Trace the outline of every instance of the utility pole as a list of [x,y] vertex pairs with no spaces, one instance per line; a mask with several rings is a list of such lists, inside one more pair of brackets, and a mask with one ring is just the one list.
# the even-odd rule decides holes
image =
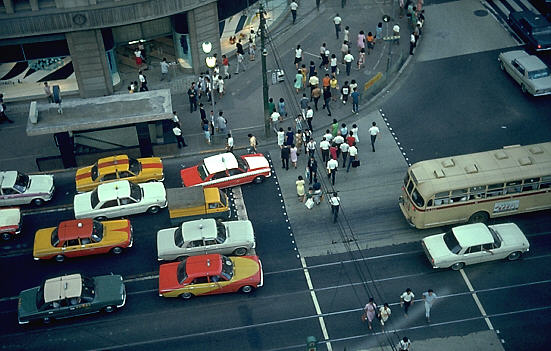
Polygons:
[[259,9],[260,23],[259,27],[261,42],[261,63],[262,67],[263,97],[263,107],[265,127],[265,135],[267,138],[271,136],[270,123],[270,115],[271,111],[268,111],[269,87],[268,88],[267,73],[266,60],[267,52],[265,48],[266,31],[266,21],[264,15],[264,10],[262,0],[259,3]]

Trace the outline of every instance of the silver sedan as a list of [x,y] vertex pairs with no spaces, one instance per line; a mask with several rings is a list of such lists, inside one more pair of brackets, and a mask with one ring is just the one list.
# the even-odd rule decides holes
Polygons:
[[523,92],[528,93],[534,96],[551,95],[551,71],[537,56],[531,55],[522,50],[514,50],[516,51],[503,52],[499,54],[498,60],[500,63],[500,68],[508,73],[520,85]]

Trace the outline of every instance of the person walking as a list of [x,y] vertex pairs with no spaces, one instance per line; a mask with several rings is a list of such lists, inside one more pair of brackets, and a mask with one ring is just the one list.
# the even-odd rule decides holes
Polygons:
[[401,339],[398,346],[400,351],[409,351],[411,346],[411,341],[407,338],[409,337],[403,337],[402,341]]
[[139,91],[141,92],[145,91],[149,91],[149,90],[147,86],[147,79],[145,75],[144,76],[143,71],[140,70],[139,72],[139,76],[138,76],[140,84],[140,88]]
[[416,45],[416,39],[415,34],[413,31],[410,35],[410,55],[412,55],[414,54],[413,51]]
[[337,160],[340,155],[341,149],[341,145],[344,144],[346,144],[345,141],[344,137],[342,136],[342,132],[339,131],[336,137],[332,140],[335,145],[337,149],[336,154],[336,158]]
[[337,101],[337,100],[339,96],[338,92],[339,90],[338,81],[336,75],[337,74],[333,74],[330,81],[330,86],[332,98],[332,101]]
[[[301,152],[303,145],[303,135],[302,128],[297,128],[297,130],[295,136],[295,141],[297,149],[297,155],[298,157],[301,153]],[[302,116],[298,114],[297,119],[302,118]]]
[[231,134],[232,133],[228,133],[227,135],[226,144],[226,151],[232,153],[233,153],[234,144],[234,140]]
[[371,139],[372,152],[375,152],[375,146],[374,148],[375,141],[380,132],[379,128],[376,126],[376,122],[372,122],[372,126],[369,130],[370,135]]
[[218,130],[220,134],[225,134],[226,132],[227,124],[227,120],[223,115],[223,111],[219,111],[219,115],[217,121]]
[[334,159],[337,160],[338,158],[337,150],[339,150],[336,144],[334,143],[332,143],[330,149],[329,148],[330,159]]
[[289,166],[290,150],[289,146],[285,143],[284,143],[281,149],[282,168],[288,170],[289,170]]
[[326,60],[326,53],[327,49],[326,45],[327,45],[325,42],[321,44],[320,51],[320,55],[321,61],[319,67],[321,69],[323,67]]
[[324,102],[323,109],[327,108],[328,116],[331,116],[330,104],[331,98],[331,91],[329,86],[325,87],[324,86],[323,94]]
[[365,63],[365,50],[363,47],[360,51],[359,56],[357,63],[357,69],[360,70],[362,65]]
[[249,141],[249,152],[252,153],[257,153],[257,147],[258,143],[256,138],[253,134],[249,133],[248,135]]
[[335,26],[336,38],[337,39],[339,39],[339,33],[341,30],[341,25],[342,19],[339,15],[338,12],[334,18],[333,17],[333,22]]
[[341,64],[345,64],[344,58],[347,53],[348,53],[349,49],[349,45],[348,41],[345,40],[341,46]]
[[357,45],[358,51],[361,51],[361,49],[365,49],[365,45],[366,39],[364,31],[362,31],[364,30],[360,31],[357,37]]
[[282,148],[284,147],[285,141],[285,133],[282,127],[281,129],[281,126],[277,132],[277,142],[279,147]]
[[284,116],[287,117],[288,115],[286,111],[284,98],[280,98],[279,100],[278,107],[279,112],[282,117]]
[[318,166],[313,154],[311,154],[309,160],[307,164],[308,176],[309,180],[309,184],[312,184],[312,180],[314,180],[314,183],[317,183],[317,176]]
[[53,94],[49,85],[48,86],[48,82],[44,82],[44,91],[49,103],[54,103],[54,99]]
[[206,111],[205,111],[203,103],[199,103],[199,107],[200,117],[202,121],[203,121],[207,120],[206,113]]
[[246,69],[244,59],[244,55],[240,53],[237,53],[237,61],[235,74],[239,74],[240,67],[244,72]]
[[305,181],[302,176],[300,176],[299,174],[298,179],[296,182],[296,188],[298,199],[300,202],[304,202],[305,194]]
[[428,289],[428,291],[423,293],[423,297],[425,309],[425,314],[427,322],[430,323],[430,314],[432,306],[434,302],[438,297],[434,292],[432,289]]
[[333,192],[332,196],[330,197],[329,202],[331,206],[331,208],[333,219],[333,223],[336,223],[337,221],[340,204],[340,196],[339,198],[337,192]]
[[290,150],[290,160],[295,169],[297,169],[298,154],[298,150],[295,144],[291,144]]
[[256,47],[253,43],[253,42],[252,38],[249,38],[249,48],[248,46],[249,54],[249,59],[250,61],[254,61],[255,59],[255,53]]
[[343,161],[342,166],[342,168],[345,168],[350,146],[347,142],[343,142],[340,146],[340,149]]
[[218,88],[219,98],[220,100],[223,96],[225,92],[224,87],[224,83],[225,83],[221,75],[219,75],[218,78]]
[[190,113],[191,113],[197,110],[197,97],[195,87],[195,82],[192,82],[190,87],[187,92],[189,102],[190,106]]
[[306,93],[303,93],[302,97],[299,103],[300,105],[301,111],[303,118],[306,118],[306,114],[308,107],[309,100],[306,96]]
[[372,329],[372,322],[375,317],[377,313],[377,307],[372,297],[369,297],[369,302],[365,305],[364,309],[365,313],[368,323],[368,327],[371,331]]
[[314,113],[312,107],[308,105],[306,115],[306,119],[308,126],[309,131],[311,131],[313,130],[312,123]]
[[322,94],[322,91],[320,87],[318,86],[316,86],[312,91],[311,93],[314,103],[315,110],[318,111],[318,102]]
[[[302,85],[302,78],[303,78],[302,74],[300,70],[298,70],[295,76],[294,83],[294,87],[296,90],[297,95],[301,89],[302,91],[303,86]],[[302,104],[302,99],[301,102]],[[304,95],[305,97],[305,94]]]
[[297,15],[297,10],[299,6],[294,0],[290,2],[290,8],[292,16],[292,24],[295,24]]
[[281,115],[277,112],[275,107],[274,107],[270,116],[271,121],[272,125],[272,129],[277,133],[278,129],[279,131],[278,124],[281,119]]
[[169,69],[169,65],[166,58],[162,58],[164,59],[160,62],[160,73],[161,71],[160,81],[163,81],[166,77],[167,79],[167,81],[170,82]]
[[352,127],[351,132],[353,133],[352,135],[354,138],[356,143],[358,143],[360,142],[359,138],[358,129],[359,129],[357,125],[358,124],[353,124]]
[[345,104],[347,103],[350,92],[349,82],[347,81],[346,80],[344,84],[341,88],[341,99],[343,104]]
[[355,142],[353,145],[349,147],[349,160],[347,168],[347,173],[348,173],[353,162],[356,161],[357,156],[358,152]]
[[306,147],[309,157],[314,157],[316,148],[316,140],[315,142],[314,138],[309,138],[311,139],[307,142]]
[[323,137],[321,142],[320,143],[320,149],[322,153],[322,162],[325,163],[329,160],[329,154],[330,144],[325,137]]
[[388,303],[384,303],[384,305],[379,308],[378,318],[379,318],[383,330],[384,332],[384,326],[385,324],[388,320],[391,314],[391,310]]
[[400,26],[396,23],[393,27],[393,35],[396,39],[395,40],[396,44],[399,44],[400,38]]
[[407,288],[400,296],[400,304],[402,308],[403,306],[405,316],[407,317],[408,315],[408,311],[411,305],[413,305],[415,296],[410,288]]
[[330,63],[331,75],[334,77],[337,73],[337,68],[338,60],[335,54],[331,54]]
[[309,81],[309,85],[311,94],[310,101],[312,101],[313,97],[313,91],[317,88],[319,87],[319,79],[316,72],[314,72],[314,74],[310,76]]
[[374,43],[375,39],[372,33],[373,32],[368,32],[368,34],[366,38],[367,46],[367,52],[369,56],[374,47]]
[[350,39],[350,30],[349,26],[345,26],[345,28],[343,34],[344,34],[343,36],[343,40],[347,42],[348,43],[350,42],[349,37]]
[[375,40],[375,44],[378,41],[383,39],[382,30],[383,32],[383,26],[382,22],[379,22],[376,28]]
[[353,135],[353,131],[351,130],[346,138],[346,143],[350,146],[352,146],[356,141]]
[[285,136],[285,141],[288,146],[294,144],[294,132],[293,132],[291,127],[288,127]]
[[182,135],[182,132],[178,124],[177,123],[173,123],[173,134],[175,135],[177,142],[178,148],[185,147],[187,146],[184,139]]
[[332,158],[327,162],[328,180],[330,177],[333,186],[335,185],[335,181],[336,175],[338,168],[338,162],[336,159]]
[[226,55],[222,55],[222,63],[223,69],[224,79],[229,79],[231,78],[231,74],[229,74],[229,60],[227,56]]
[[297,45],[296,49],[295,50],[294,63],[296,67],[297,71],[298,70],[302,60],[302,54],[303,52],[300,45]]
[[345,55],[344,59],[346,67],[346,72],[347,76],[350,76],[351,66],[354,59],[353,55],[350,53],[350,49],[346,55]]
[[360,113],[359,112],[359,100],[360,94],[357,90],[357,88],[354,88],[352,94],[351,93],[352,101],[352,112],[356,114]]

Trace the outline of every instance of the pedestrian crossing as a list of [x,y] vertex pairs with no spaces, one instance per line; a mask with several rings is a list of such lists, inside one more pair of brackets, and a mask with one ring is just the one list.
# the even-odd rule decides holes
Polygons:
[[530,11],[536,14],[540,13],[530,2],[529,0],[487,0],[488,5],[489,5],[495,10],[497,14],[505,20],[507,20],[511,11]]

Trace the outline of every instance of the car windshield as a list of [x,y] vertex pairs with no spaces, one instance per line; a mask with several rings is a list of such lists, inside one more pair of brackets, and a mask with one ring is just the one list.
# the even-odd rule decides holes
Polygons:
[[142,167],[140,162],[138,160],[131,158],[129,158],[129,171],[135,175],[136,175],[140,173]]
[[488,228],[490,231],[494,240],[494,248],[498,248],[501,246],[502,240],[502,239],[498,232],[493,229],[494,228],[489,227]]
[[243,169],[241,170],[247,171],[249,168],[247,162],[245,161],[240,157],[236,157],[238,165],[238,168]]
[[44,297],[44,284],[46,283],[42,283],[40,287],[36,296],[36,304],[38,309],[41,309],[45,302]]
[[543,26],[539,27],[533,27],[532,30],[532,34],[535,35],[547,34],[551,34],[551,26]]
[[550,71],[548,67],[537,70],[531,71],[528,72],[528,77],[531,79],[536,79],[548,77],[550,75]]
[[225,225],[217,222],[217,236],[216,241],[221,244],[225,242],[227,237],[227,229]]
[[141,187],[135,184],[131,183],[130,184],[130,196],[137,202],[141,201],[142,197],[142,191]]
[[174,241],[175,245],[179,247],[183,247],[184,243],[184,240],[181,227],[180,225],[175,231],[174,234]]
[[26,175],[18,172],[14,186],[15,189],[21,193],[26,191],[26,190],[30,185],[30,180],[29,176]]
[[202,160],[198,165],[197,168],[199,175],[200,176],[202,180],[206,180],[209,174]]
[[451,230],[449,231],[448,231],[444,234],[443,239],[448,248],[452,253],[457,254],[461,251],[461,247],[454,234],[452,230]]
[[220,200],[222,203],[225,208],[227,205],[227,200],[225,194],[221,193],[220,194]]
[[104,228],[103,224],[97,221],[94,221],[93,224],[92,234],[91,237],[92,241],[96,243],[101,241],[103,237],[104,233]]
[[231,280],[234,274],[233,262],[227,257],[222,255],[221,257],[222,263],[222,269],[221,276],[226,280]]
[[99,197],[97,189],[96,189],[91,192],[90,202],[91,200],[91,208],[94,209],[95,209],[99,202]]
[[60,241],[58,235],[58,228],[55,228],[52,233],[51,238],[51,243],[52,247],[57,247],[59,245]]
[[425,202],[423,198],[416,189],[412,192],[411,196],[414,203],[419,207],[424,207]]
[[96,163],[92,166],[91,171],[91,177],[94,182],[97,178],[99,174],[98,171],[98,164]]
[[81,297],[84,302],[92,302],[94,298],[95,293],[94,289],[95,287],[95,283],[93,279],[86,277],[82,276],[82,290]]
[[186,264],[186,259],[183,260],[183,261],[179,263],[177,270],[177,279],[179,283],[179,284],[183,284],[183,282],[187,279]]

